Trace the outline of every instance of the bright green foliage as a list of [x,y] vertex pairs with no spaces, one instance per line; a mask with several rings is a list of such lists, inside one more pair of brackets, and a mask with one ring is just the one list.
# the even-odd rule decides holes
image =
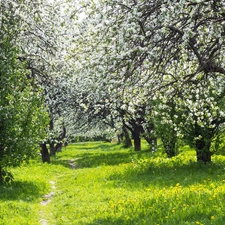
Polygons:
[[24,160],[28,159],[36,150],[37,145],[40,138],[43,138],[45,125],[46,125],[46,114],[44,109],[41,105],[40,95],[33,91],[22,65],[16,62],[14,54],[13,56],[8,55],[7,60],[11,57],[11,62],[0,61],[0,65],[1,81],[4,85],[0,91],[0,144],[0,161],[1,167],[14,165],[13,166],[20,164]]
[[29,71],[25,69],[26,65],[18,60],[18,48],[16,47],[15,40],[16,33],[14,23],[17,22],[10,17],[10,11],[5,16],[1,18],[1,25],[5,27],[0,33],[0,82],[1,86],[0,91],[0,177],[2,176],[2,172],[5,167],[18,165],[25,160],[28,160],[32,155],[36,154],[38,141],[46,135],[44,131],[47,123],[47,115],[43,105],[41,93],[38,87],[34,85],[34,81],[29,78]]

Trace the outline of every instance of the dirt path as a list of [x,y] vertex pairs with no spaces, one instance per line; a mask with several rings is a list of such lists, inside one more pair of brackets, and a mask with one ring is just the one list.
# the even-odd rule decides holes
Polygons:
[[69,164],[72,170],[73,169],[78,169],[78,167],[75,163],[75,160],[69,160]]
[[55,194],[54,190],[56,189],[55,182],[53,181],[48,182],[52,185],[51,186],[52,191],[48,194],[47,194],[42,197],[43,199],[40,203],[43,207],[42,206],[43,210],[40,211],[40,215],[41,217],[40,221],[41,225],[48,225],[48,221],[44,218],[44,207],[48,205],[48,204],[51,200],[51,199],[54,195]]
[[[46,218],[45,217],[45,206],[47,206],[51,201],[51,200],[55,193],[56,186],[55,181],[51,181],[53,180],[49,181],[49,182],[51,185],[51,189],[50,193],[47,194],[42,196],[42,201],[40,203],[42,207],[42,210],[40,210],[40,224],[43,225],[47,225],[49,224]],[[76,159],[72,159],[68,161],[69,164],[71,169],[78,169],[78,167],[75,163]]]

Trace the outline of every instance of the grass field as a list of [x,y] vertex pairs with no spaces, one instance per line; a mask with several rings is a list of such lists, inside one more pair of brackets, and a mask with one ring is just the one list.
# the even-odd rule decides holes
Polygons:
[[119,145],[100,142],[91,143],[79,143],[70,145],[53,159],[50,165],[41,163],[40,158],[18,168],[11,169],[16,181],[7,186],[0,186],[0,224],[11,225],[39,224],[44,225],[93,225],[101,224],[110,225],[158,225],[191,225],[201,224],[208,225],[212,224],[225,225],[225,156],[213,156],[213,162],[207,165],[196,163],[195,154],[188,147],[184,148],[181,154],[171,160],[159,153],[150,153],[144,145],[144,151],[137,153],[130,149],[124,149]]

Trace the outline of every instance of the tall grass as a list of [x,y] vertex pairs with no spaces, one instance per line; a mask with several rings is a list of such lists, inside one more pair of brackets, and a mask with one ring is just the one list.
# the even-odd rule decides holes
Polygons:
[[[131,224],[149,225],[164,224],[168,225],[201,224],[207,225],[211,224],[222,225],[225,220],[225,156],[213,156],[213,162],[207,165],[196,163],[195,154],[189,148],[185,147],[180,155],[168,160],[163,154],[149,152],[146,145],[144,152],[135,152],[131,149],[124,149],[121,145],[99,142],[92,143],[81,143],[70,145],[53,159],[51,165],[43,165],[39,160],[12,170],[16,181],[7,187],[0,187],[0,224],[43,224],[43,220],[50,225],[65,225],[69,224],[80,225],[110,224],[114,225]],[[42,205],[43,196],[54,191],[48,204]],[[50,182],[54,181],[55,185],[54,190]]]

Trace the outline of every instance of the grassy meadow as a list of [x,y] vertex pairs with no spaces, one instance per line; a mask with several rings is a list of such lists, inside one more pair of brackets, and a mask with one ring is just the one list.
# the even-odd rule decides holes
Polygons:
[[40,158],[18,168],[11,169],[15,179],[12,183],[6,186],[0,186],[0,224],[11,225],[24,225],[28,224],[35,225],[95,225],[99,224],[108,225],[181,225],[208,225],[212,224],[225,225],[225,157],[216,155],[212,158],[213,162],[207,165],[196,163],[195,152],[187,147],[183,148],[181,153],[176,158],[168,159],[161,152],[150,153],[145,142],[143,152],[135,152],[131,149],[125,149],[120,145],[101,142],[90,142],[71,144],[54,158],[51,164],[42,164]]

